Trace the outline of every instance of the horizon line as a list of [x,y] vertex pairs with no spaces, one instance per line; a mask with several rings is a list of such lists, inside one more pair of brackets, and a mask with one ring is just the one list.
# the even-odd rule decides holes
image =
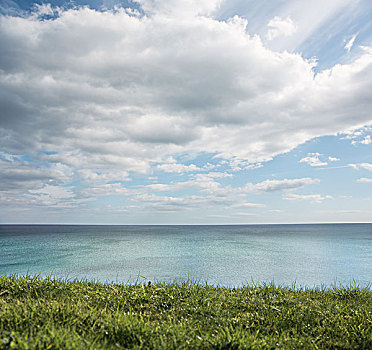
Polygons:
[[92,224],[88,223],[0,223],[0,226],[14,226],[18,225],[36,226],[241,226],[270,225],[324,225],[357,224],[372,224],[372,222],[301,222],[299,223],[231,223],[209,224],[173,224],[114,224],[96,223]]

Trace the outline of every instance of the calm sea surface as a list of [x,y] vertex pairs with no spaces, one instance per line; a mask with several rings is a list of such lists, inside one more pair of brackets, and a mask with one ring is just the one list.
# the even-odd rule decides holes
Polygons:
[[0,275],[35,273],[46,275],[52,272],[62,278],[97,280],[104,282],[116,282],[120,283],[153,280],[168,281],[186,279],[190,276],[210,284],[236,286],[253,282],[271,282],[291,286],[295,281],[297,286],[315,286],[340,284],[347,285],[354,281],[364,286],[372,282],[372,224],[325,224],[323,225],[264,225],[224,226],[81,226],[59,225],[0,225]]

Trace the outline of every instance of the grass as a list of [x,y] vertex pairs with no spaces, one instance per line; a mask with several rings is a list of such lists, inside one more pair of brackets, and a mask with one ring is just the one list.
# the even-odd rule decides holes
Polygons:
[[53,277],[43,279],[38,276],[31,277],[3,276],[0,280],[0,349],[114,349],[118,348],[185,349],[269,349],[278,348],[299,349],[303,348],[326,349],[372,349],[372,291],[355,286],[318,290],[296,290],[272,285],[246,286],[238,288],[217,287],[188,282],[127,285],[106,284],[84,281],[65,282]]

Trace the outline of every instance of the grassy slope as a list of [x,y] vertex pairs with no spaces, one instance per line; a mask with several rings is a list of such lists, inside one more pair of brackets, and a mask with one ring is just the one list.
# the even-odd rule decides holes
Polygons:
[[67,283],[53,279],[8,277],[0,277],[0,348],[51,348],[85,349],[92,348],[215,348],[219,349],[236,348],[345,348],[372,349],[372,292],[356,288],[336,289],[325,291],[304,290],[298,291],[270,286],[248,286],[235,289],[199,285],[191,282],[187,283],[124,286],[120,285],[79,282]]

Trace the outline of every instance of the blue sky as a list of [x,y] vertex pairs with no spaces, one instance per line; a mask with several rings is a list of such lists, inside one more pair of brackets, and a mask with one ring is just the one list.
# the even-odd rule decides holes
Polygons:
[[171,0],[43,2],[0,0],[0,223],[185,224],[315,223],[320,222],[372,222],[372,6],[369,1],[326,0],[309,2],[297,1],[220,0],[183,1]]

